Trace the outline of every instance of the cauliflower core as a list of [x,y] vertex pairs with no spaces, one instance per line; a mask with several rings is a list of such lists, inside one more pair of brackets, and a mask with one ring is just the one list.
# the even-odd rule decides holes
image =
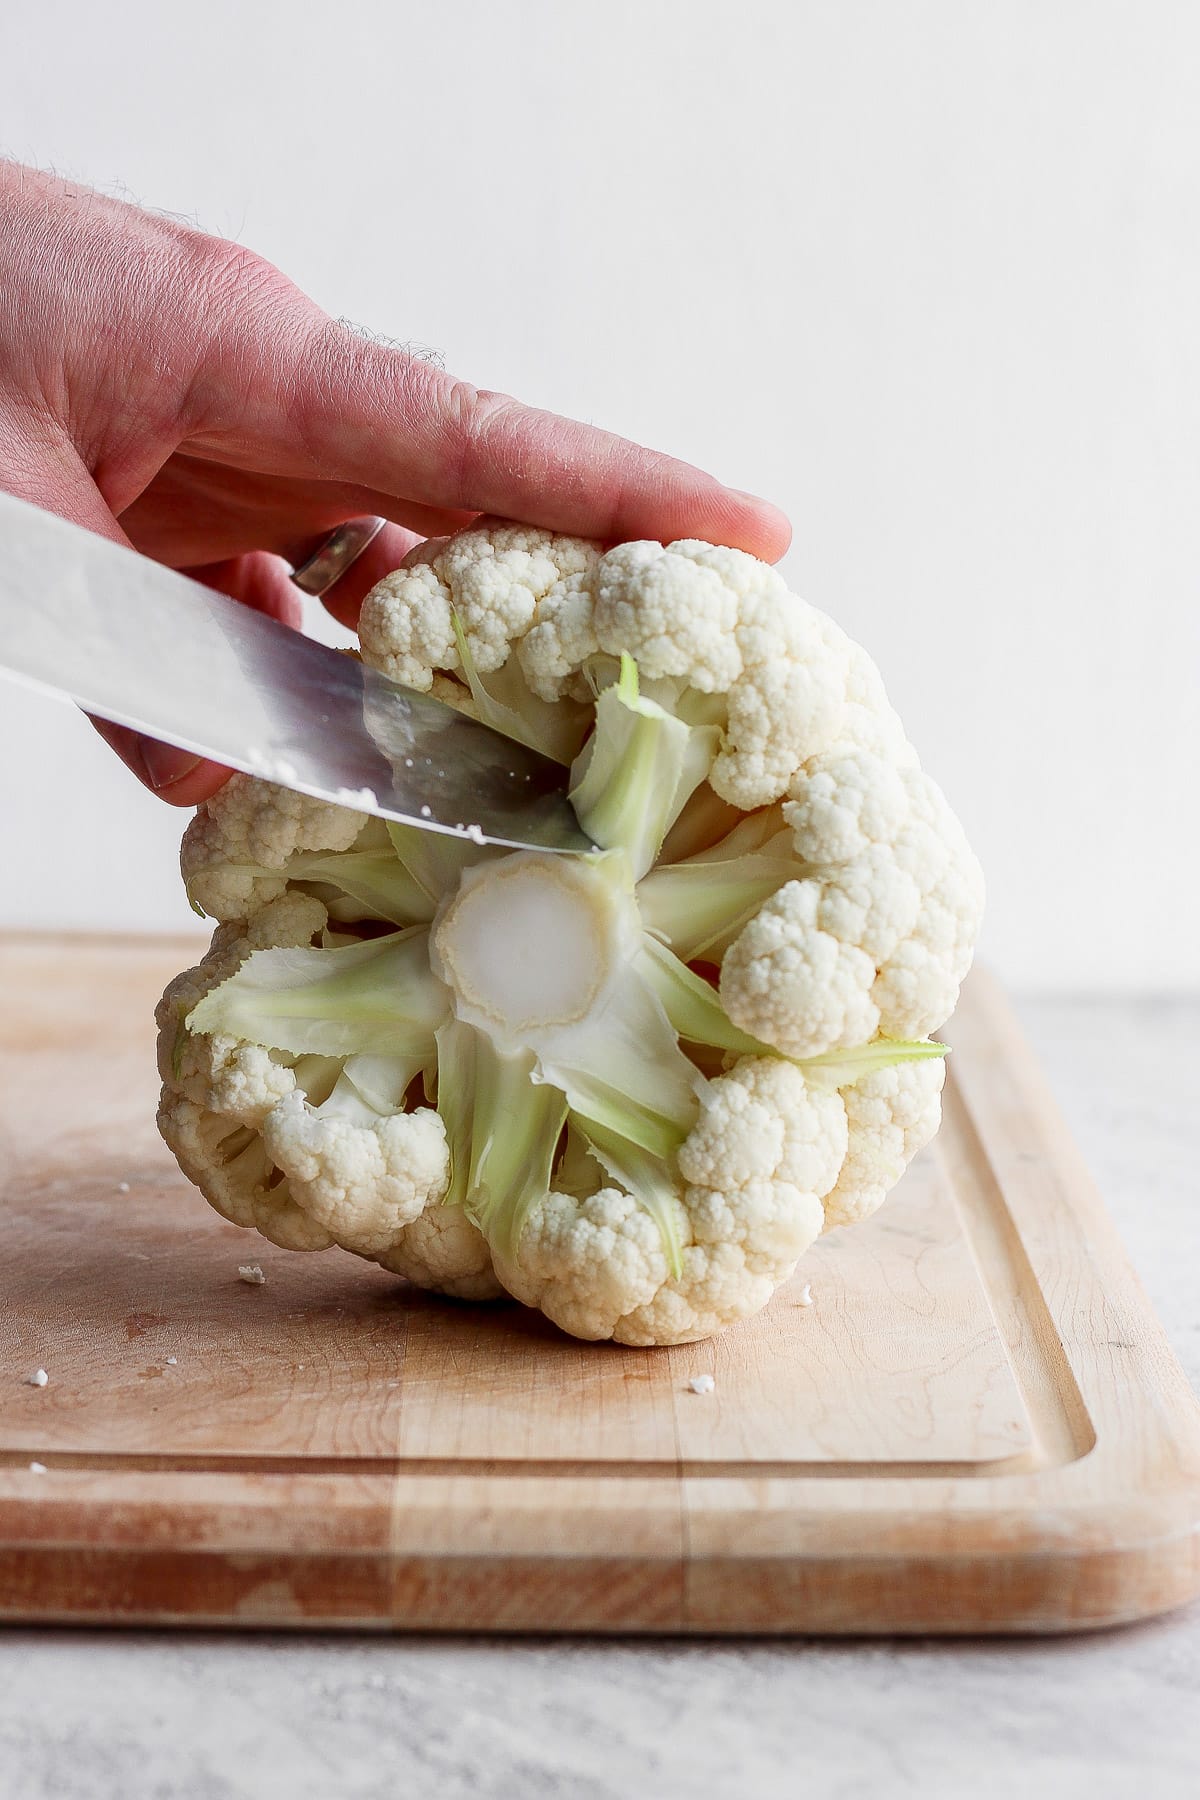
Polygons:
[[[609,979],[616,949],[617,920],[610,909],[596,903],[605,892],[594,888],[590,872],[559,856],[510,856],[467,873],[432,939],[434,968],[457,995],[456,1016],[518,1046],[525,1035],[586,1018]],[[503,955],[495,954],[498,940],[503,946]]]
[[762,1307],[822,1230],[868,1217],[937,1128],[944,1061],[930,1035],[951,1012],[979,930],[983,883],[958,823],[920,765],[865,653],[751,556],[703,543],[596,545],[529,528],[495,523],[423,545],[367,597],[360,626],[364,659],[387,674],[443,698],[570,766],[570,797],[596,852],[584,858],[513,852],[381,821],[239,775],[202,807],[185,835],[182,862],[192,901],[220,921],[205,960],[173,981],[160,1003],[161,1131],[184,1169],[222,1214],[292,1249],[344,1248],[437,1291],[477,1301],[507,1292],[579,1337],[648,1345],[701,1339]]

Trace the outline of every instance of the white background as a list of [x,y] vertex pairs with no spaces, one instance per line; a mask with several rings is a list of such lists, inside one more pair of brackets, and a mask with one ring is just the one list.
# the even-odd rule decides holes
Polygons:
[[[269,255],[333,313],[441,350],[454,372],[673,450],[785,505],[797,530],[786,573],[872,649],[921,753],[964,817],[991,879],[986,953],[1019,986],[1178,989],[1200,983],[1197,907],[1200,427],[1200,6],[1156,0],[887,0],[736,0],[510,0],[308,5],[41,0],[0,23],[0,149],[196,219]],[[192,925],[174,874],[180,818],[144,794],[69,712],[0,685],[0,922],[162,929]]]

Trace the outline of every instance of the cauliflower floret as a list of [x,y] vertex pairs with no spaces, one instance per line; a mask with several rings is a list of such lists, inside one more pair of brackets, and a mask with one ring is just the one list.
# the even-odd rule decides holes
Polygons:
[[514,642],[528,632],[538,605],[559,583],[588,572],[598,559],[598,547],[580,539],[520,525],[484,522],[450,538],[430,540],[408,555],[401,567],[378,583],[364,601],[358,624],[364,660],[392,678],[422,692],[430,689],[434,669],[453,671],[460,667],[453,622],[456,612],[477,670],[481,676],[504,665]]
[[[809,1083],[794,1064],[769,1057],[742,1058],[731,1071],[709,1084],[704,1096],[700,1118],[679,1152],[679,1170],[689,1187],[689,1208],[692,1212],[692,1196],[702,1190],[715,1198],[704,1202],[711,1213],[719,1198],[732,1228],[735,1219],[728,1198],[751,1181],[780,1182],[807,1194],[824,1195],[836,1180],[848,1146],[845,1110],[836,1092]],[[784,1236],[772,1248],[756,1223],[754,1238],[757,1249],[793,1262],[799,1254],[788,1224]],[[737,1235],[722,1229],[720,1236]]]
[[298,851],[346,851],[352,847],[368,823],[367,815],[237,773],[201,806],[187,828],[181,845],[181,869],[191,900],[210,916],[225,922],[245,918],[285,892],[287,880],[284,870],[289,858]]
[[272,1163],[259,1134],[225,1116],[205,1109],[174,1089],[164,1088],[157,1121],[160,1133],[184,1172],[216,1210],[236,1225],[254,1229],[283,1248],[304,1251],[327,1249],[334,1239],[296,1203],[284,1178]]
[[279,1101],[295,1089],[295,1077],[291,1068],[260,1046],[240,1042],[222,1033],[210,1037],[190,1035],[183,1049],[177,1085],[182,1092],[225,1117],[253,1129],[260,1129],[268,1114]]
[[790,1056],[807,1057],[869,1041],[879,1033],[898,1039],[925,1037],[949,1016],[972,954],[983,908],[983,879],[962,830],[937,787],[914,762],[887,760],[875,750],[855,745],[813,758],[790,780],[790,799],[783,808],[805,876],[780,888],[736,938],[724,958],[720,996],[734,1022]]
[[595,571],[592,567],[561,579],[536,605],[532,627],[518,645],[520,665],[531,690],[542,699],[553,702],[565,696],[586,698],[587,688],[578,671],[600,648],[595,625]]
[[803,887],[820,894],[811,923],[841,943],[864,951],[874,965],[869,994],[877,1015],[872,1028],[894,1038],[922,1037],[942,1023],[952,1010],[978,934],[984,899],[982,875],[961,828],[936,784],[915,764],[896,765],[873,751],[857,748],[813,759],[793,779],[784,812],[792,829],[798,857],[813,869]]
[[203,1109],[258,1130],[273,1106],[296,1087],[293,1071],[272,1052],[221,1033],[210,1035],[186,1032],[183,1021],[204,996],[227,978],[256,949],[308,945],[326,924],[326,909],[316,898],[290,891],[271,901],[247,923],[218,925],[209,949],[200,964],[179,974],[167,987],[156,1008],[159,1071],[166,1087],[178,1091]]
[[749,921],[724,955],[720,981],[720,998],[729,1017],[737,1026],[792,1057],[805,1058],[867,1042],[877,1034],[879,1012],[870,994],[877,970],[867,953],[822,929],[820,918],[821,891],[816,883],[797,879],[782,886]]
[[870,728],[881,741],[899,728],[867,657],[824,615],[789,593],[778,572],[743,552],[684,539],[665,548],[653,543],[624,544],[606,553],[598,566],[595,629],[602,650],[630,652],[648,677],[679,676],[699,691],[727,694],[727,719],[723,743],[709,778],[717,794],[745,811],[770,804],[782,796],[798,766],[853,732],[865,731],[876,706],[880,717]]
[[892,843],[909,815],[909,796],[902,771],[875,754],[855,746],[811,759],[790,783],[791,798],[783,806],[784,817],[792,829],[798,853],[804,860],[823,867],[848,863],[866,854],[872,846]]
[[466,1301],[486,1301],[500,1297],[505,1292],[494,1272],[491,1254],[482,1234],[458,1205],[433,1204],[410,1224],[386,1252],[373,1258],[380,1266],[420,1287]]
[[850,669],[848,643],[840,633],[830,633],[823,615],[785,590],[780,587],[760,590],[742,602],[737,633],[745,671],[730,691],[726,737],[709,779],[716,793],[744,810],[770,804],[781,797],[798,765],[836,743],[845,726],[847,687]]
[[635,1199],[618,1189],[606,1186],[585,1199],[550,1191],[533,1209],[521,1237],[516,1261],[497,1257],[496,1270],[504,1286],[519,1301],[540,1310],[574,1336],[595,1341],[616,1335],[622,1316],[633,1307],[648,1303],[670,1274],[659,1226]]
[[[925,777],[931,805],[919,838],[926,854],[919,860],[921,899],[911,932],[899,942],[883,962],[872,995],[880,1009],[881,1031],[892,1037],[924,1036],[937,1029],[954,1010],[960,985],[970,966],[984,911],[985,892],[982,872],[959,823],[935,785]],[[930,852],[931,839],[939,842],[939,852]]]
[[429,691],[433,698],[440,700],[471,718],[478,718],[478,708],[468,688],[456,677],[439,673],[434,673]]
[[[327,909],[312,896],[289,890],[245,921],[218,925],[206,957],[172,981],[158,1004],[159,1064],[164,1083],[158,1128],[183,1169],[222,1215],[292,1250],[319,1250],[338,1244],[425,1285],[479,1300],[499,1293],[486,1243],[460,1210],[441,1207],[449,1172],[444,1126],[429,1107],[383,1116],[369,1105],[340,1093],[315,1108],[297,1084],[296,1059],[222,1033],[186,1032],[184,1022],[203,997],[227,980],[255,950],[308,947],[324,930]],[[338,1058],[308,1058],[323,1067],[325,1088],[337,1083]]]
[[845,711],[839,737],[841,743],[872,750],[897,766],[916,766],[918,759],[914,747],[908,742],[902,722],[888,700],[880,672],[866,651],[852,640],[827,615],[819,614],[828,644],[846,659]]
[[738,619],[739,575],[747,583],[783,586],[775,572],[749,556],[729,564],[739,554],[696,543],[680,542],[667,549],[654,542],[634,542],[618,546],[603,556],[598,573],[595,620],[598,642],[609,653],[629,652],[646,677],[680,676],[702,692],[726,692],[742,673],[742,653],[734,630]]
[[897,1065],[871,1073],[840,1092],[849,1128],[849,1148],[836,1183],[824,1197],[825,1230],[863,1220],[877,1209],[918,1151],[933,1138],[940,1122],[940,1097],[946,1072],[944,1060],[935,1058]]
[[281,1100],[264,1121],[263,1140],[267,1155],[286,1175],[297,1204],[344,1248],[369,1258],[387,1252],[404,1229],[444,1195],[450,1171],[444,1126],[438,1114],[428,1107],[381,1117],[364,1105],[330,1113],[311,1106],[302,1092],[294,1091]]
[[516,1263],[498,1262],[498,1272],[508,1290],[576,1336],[635,1344],[694,1341],[760,1309],[823,1227],[821,1196],[835,1183],[847,1146],[846,1112],[837,1093],[810,1085],[792,1063],[752,1057],[706,1086],[699,1119],[679,1153],[679,1170],[687,1185],[682,1206],[676,1205],[682,1271],[672,1277],[658,1224],[632,1197],[610,1186],[582,1199],[554,1191],[533,1208],[522,1235]]

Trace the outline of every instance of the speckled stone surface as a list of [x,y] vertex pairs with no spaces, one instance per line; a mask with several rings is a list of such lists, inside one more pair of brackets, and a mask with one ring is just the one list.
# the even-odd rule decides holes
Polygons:
[[[598,1800],[644,1794],[659,1800],[760,1800],[809,1795],[865,1800],[920,1794],[924,1800],[1104,1800],[1136,1793],[1145,1800],[1194,1800],[1200,1793],[1200,1607],[1169,1619],[1096,1637],[1049,1641],[797,1643],[348,1639],[11,1631],[0,1635],[0,1797],[8,1800],[393,1800],[397,1795],[479,1800]],[[1051,1001],[1023,1003],[1025,1025],[1192,1381],[1200,1385],[1196,1179],[1200,1118],[1193,1046],[1200,1031],[1200,1001]]]

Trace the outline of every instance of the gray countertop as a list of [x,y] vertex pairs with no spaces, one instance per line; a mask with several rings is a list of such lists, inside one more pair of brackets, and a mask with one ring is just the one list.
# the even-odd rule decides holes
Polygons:
[[[1040,1641],[718,1642],[331,1638],[10,1630],[0,1636],[0,1795],[5,1800],[90,1800],[119,1795],[144,1800],[392,1800],[398,1793],[524,1800],[560,1795],[592,1800],[647,1792],[657,1800],[922,1795],[924,1800],[986,1800],[1024,1788],[1031,1800],[1105,1800],[1139,1786],[1148,1800],[1200,1795],[1200,1606],[1171,1618],[1099,1636]],[[1027,1000],[1019,1010],[1192,1383],[1200,1384],[1195,1165],[1200,1142],[1194,1045],[1200,1030],[1200,1000]]]

